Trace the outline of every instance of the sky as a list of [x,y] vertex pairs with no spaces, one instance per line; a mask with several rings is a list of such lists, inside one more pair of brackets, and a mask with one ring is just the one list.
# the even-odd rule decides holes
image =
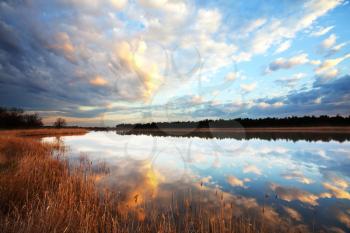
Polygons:
[[163,121],[184,121],[191,120],[246,117],[254,118],[271,116],[280,117],[295,115],[350,115],[350,28],[348,24],[350,13],[350,3],[346,0],[262,0],[238,1],[146,0],[0,0],[0,106],[22,108],[27,111],[39,113],[48,125],[58,117],[64,117],[69,124],[97,126],[110,126],[120,123]]

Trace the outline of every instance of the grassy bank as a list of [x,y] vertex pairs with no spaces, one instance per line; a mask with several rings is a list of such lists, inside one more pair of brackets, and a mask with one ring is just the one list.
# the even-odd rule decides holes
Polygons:
[[[17,132],[13,131],[5,134],[2,130],[0,138],[0,231],[5,233],[30,232],[69,232],[73,233],[86,232],[181,232],[240,232],[244,233],[257,232],[283,232],[279,231],[269,231],[266,223],[237,215],[238,211],[234,203],[228,201],[224,195],[217,192],[213,195],[214,201],[209,203],[214,204],[211,209],[201,204],[201,199],[208,199],[200,196],[196,199],[190,194],[184,194],[179,200],[172,197],[169,205],[159,207],[151,200],[143,203],[139,202],[137,196],[120,198],[117,194],[120,190],[99,189],[96,183],[96,177],[91,171],[90,163],[82,160],[80,164],[72,168],[64,157],[64,151],[61,144],[43,144],[35,138],[18,136],[43,135],[44,132],[22,131]],[[53,131],[51,135],[58,135],[58,131]],[[265,216],[269,210],[265,209]],[[127,199],[129,204],[124,204]],[[51,133],[46,131],[47,135]]]
[[89,131],[88,130],[81,128],[63,128],[59,129],[51,128],[42,128],[38,129],[31,129],[17,130],[19,129],[11,130],[0,130],[0,137],[35,137],[54,136],[77,135],[81,135],[85,134]]

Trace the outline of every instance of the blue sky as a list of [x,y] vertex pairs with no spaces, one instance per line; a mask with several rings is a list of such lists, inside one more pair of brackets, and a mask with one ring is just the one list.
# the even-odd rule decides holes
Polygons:
[[71,124],[90,125],[113,125],[120,122],[139,122],[185,120],[197,120],[205,118],[221,118],[335,114],[350,115],[350,78],[349,74],[350,50],[350,29],[347,25],[350,7],[347,0],[278,0],[230,1],[134,0],[68,0],[38,1],[25,0],[21,1],[0,1],[0,106],[21,107],[28,111],[39,112],[48,124],[58,116],[65,117]]

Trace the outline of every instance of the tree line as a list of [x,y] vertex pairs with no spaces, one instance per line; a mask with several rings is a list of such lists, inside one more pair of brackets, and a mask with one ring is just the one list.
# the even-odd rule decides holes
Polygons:
[[164,122],[141,123],[133,124],[120,124],[116,125],[116,129],[147,129],[170,128],[238,128],[242,127],[246,128],[263,127],[306,127],[329,126],[350,126],[350,116],[339,116],[341,115],[333,116],[322,115],[320,116],[301,116],[303,117],[294,116],[282,118],[269,117],[265,118],[258,118],[254,119],[250,118],[240,118],[232,119],[224,120],[226,119],[210,120],[209,119],[198,121],[189,121]]
[[42,127],[43,125],[41,117],[38,114],[34,113],[25,113],[23,109],[15,108],[6,108],[0,107],[0,128],[8,129],[15,128],[33,128]]
[[[43,127],[43,125],[42,118],[36,113],[30,113],[26,112],[22,109],[18,108],[8,108],[0,107],[0,129],[8,129],[29,128],[36,128]],[[53,123],[53,127],[57,128],[61,128],[66,126],[66,122],[65,119],[61,118],[57,118],[55,122]]]

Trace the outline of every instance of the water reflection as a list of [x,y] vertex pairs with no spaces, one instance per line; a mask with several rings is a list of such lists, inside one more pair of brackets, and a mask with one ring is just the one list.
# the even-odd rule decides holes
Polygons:
[[346,141],[341,143],[333,140],[329,142],[293,141],[283,140],[269,141],[260,139],[238,140],[233,138],[213,139],[177,137],[159,137],[143,135],[121,135],[110,132],[91,132],[82,136],[69,136],[60,138],[69,149],[68,154],[71,161],[78,161],[82,154],[97,165],[105,161],[108,171],[95,176],[98,183],[102,187],[114,190],[124,204],[118,208],[135,208],[141,219],[147,212],[147,206],[157,204],[157,208],[172,208],[181,213],[185,211],[209,211],[218,215],[238,217],[248,216],[262,226],[277,232],[289,230],[307,232],[350,232],[350,195],[349,191],[350,173],[350,142]]
[[328,142],[333,140],[341,142],[348,141],[350,140],[350,131],[328,130],[317,130],[313,131],[305,130],[298,131],[284,130],[279,129],[261,130],[248,130],[240,129],[236,131],[224,130],[217,130],[213,129],[205,130],[183,130],[185,131],[177,130],[172,130],[164,129],[162,130],[131,130],[125,131],[121,130],[117,131],[118,134],[125,135],[147,135],[151,136],[174,137],[195,137],[211,139],[212,138],[220,139],[229,138],[240,140],[258,139],[269,140],[275,140],[284,139],[294,141],[302,140],[309,141],[323,141]]

